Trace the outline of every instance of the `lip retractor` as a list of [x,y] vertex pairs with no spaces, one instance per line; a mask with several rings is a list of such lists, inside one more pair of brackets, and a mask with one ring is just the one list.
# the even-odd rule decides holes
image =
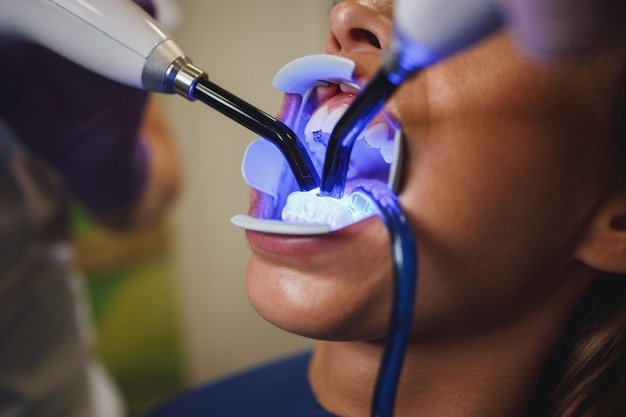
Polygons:
[[[265,140],[259,139],[251,144],[246,151],[242,165],[244,179],[254,189],[272,198],[274,217],[259,218],[248,215],[236,215],[230,220],[236,226],[260,232],[293,235],[318,235],[333,232],[377,213],[376,207],[357,193],[353,195],[349,193],[341,199],[319,196],[319,188],[303,192],[290,188],[284,174],[286,168],[284,156]],[[296,115],[285,121],[303,139],[305,126],[312,119],[309,100],[318,87],[323,88],[333,85],[345,84],[356,92],[361,88],[353,82],[354,62],[345,58],[328,55],[311,55],[294,60],[283,67],[274,78],[274,87],[288,94],[296,94],[302,98]],[[365,165],[383,164],[388,172],[383,182],[393,191],[398,192],[402,137],[401,132],[395,129],[392,133],[391,155],[386,158],[392,163],[382,161],[381,153],[362,141],[359,155],[368,155],[357,164]],[[356,177],[352,179],[351,188],[355,187],[362,183],[380,182],[382,181]],[[333,123],[327,121],[333,117],[327,114],[324,123]],[[324,160],[317,160],[318,166],[323,165]],[[377,158],[371,164],[367,158]],[[308,143],[309,148],[318,144]],[[301,140],[307,147],[307,140]],[[324,103],[316,103],[320,108]]]

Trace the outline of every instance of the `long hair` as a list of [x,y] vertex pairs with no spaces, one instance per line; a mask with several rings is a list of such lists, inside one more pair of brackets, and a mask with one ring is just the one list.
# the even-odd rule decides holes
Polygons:
[[560,344],[555,351],[549,365],[545,370],[533,408],[533,417],[626,417],[626,277],[607,274],[593,284],[576,311]]

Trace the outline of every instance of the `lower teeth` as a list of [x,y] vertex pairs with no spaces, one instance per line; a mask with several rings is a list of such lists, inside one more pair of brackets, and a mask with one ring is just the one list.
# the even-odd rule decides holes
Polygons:
[[333,231],[354,223],[371,216],[376,213],[375,207],[370,204],[369,200],[358,193],[351,194],[340,199],[318,195],[319,189],[305,192],[298,191],[293,193],[288,196],[286,204],[282,212],[282,219],[287,222],[302,224],[328,224]]

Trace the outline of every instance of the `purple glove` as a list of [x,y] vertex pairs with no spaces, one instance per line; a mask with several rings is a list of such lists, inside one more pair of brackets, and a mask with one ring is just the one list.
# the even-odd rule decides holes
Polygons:
[[[59,175],[69,193],[92,210],[103,211],[121,208],[129,204],[138,196],[146,177],[148,160],[145,146],[138,134],[147,96],[143,91],[117,83],[89,71],[37,45],[29,43],[0,44],[0,116],[13,130],[20,141],[33,153],[49,164]],[[154,12],[148,1],[137,1],[143,6],[150,6],[148,12]]]
[[622,0],[497,0],[522,48],[531,56],[543,58],[566,55],[582,52],[603,43],[626,40],[626,3]]

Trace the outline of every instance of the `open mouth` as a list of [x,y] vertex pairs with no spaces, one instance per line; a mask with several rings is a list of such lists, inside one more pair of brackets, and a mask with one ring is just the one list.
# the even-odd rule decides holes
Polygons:
[[[240,227],[264,232],[286,234],[314,234],[327,233],[348,226],[377,213],[376,207],[361,193],[351,191],[357,186],[372,182],[386,184],[393,189],[396,183],[399,169],[401,137],[400,129],[381,111],[355,141],[350,160],[344,198],[319,197],[316,190],[300,191],[283,155],[272,143],[264,139],[257,139],[246,150],[242,166],[243,176],[249,186],[262,195],[249,216],[241,215],[233,217],[232,222]],[[274,86],[285,93],[285,99],[278,118],[295,132],[308,152],[318,173],[322,172],[328,141],[335,125],[361,89],[353,80],[354,62],[345,58],[328,55],[313,55],[294,60],[279,71],[274,79]]]

